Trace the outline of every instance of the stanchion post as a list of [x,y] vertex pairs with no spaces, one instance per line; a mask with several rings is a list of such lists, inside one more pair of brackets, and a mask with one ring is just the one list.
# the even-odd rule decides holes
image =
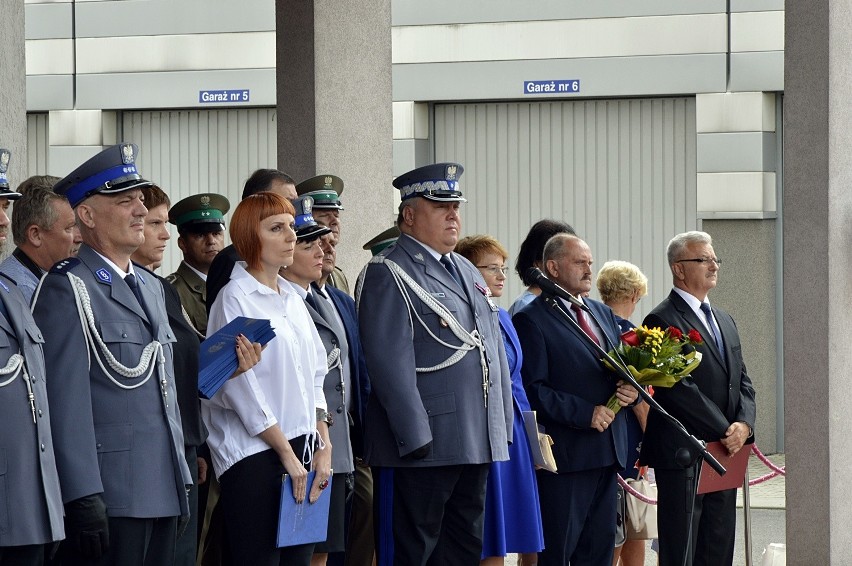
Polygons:
[[749,475],[748,468],[746,468],[743,484],[742,492],[743,502],[744,528],[745,560],[746,566],[752,566],[752,552],[751,529],[751,514],[749,488]]

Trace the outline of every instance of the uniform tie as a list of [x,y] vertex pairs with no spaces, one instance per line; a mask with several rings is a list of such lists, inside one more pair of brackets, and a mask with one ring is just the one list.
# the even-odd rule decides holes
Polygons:
[[125,276],[124,280],[135,296],[140,306],[144,309],[144,304],[139,286],[135,276],[133,273],[130,273]]
[[704,314],[708,324],[708,327],[713,335],[717,348],[724,360],[725,357],[725,353],[721,336],[720,330],[712,313],[711,305],[705,302],[701,302],[700,308]]
[[600,347],[600,343],[597,337],[593,331],[582,310],[578,305],[572,303],[571,308],[575,313],[578,323],[582,330]]
[[462,283],[460,275],[456,267],[448,255],[442,255],[440,261],[442,264],[457,283],[462,287]]

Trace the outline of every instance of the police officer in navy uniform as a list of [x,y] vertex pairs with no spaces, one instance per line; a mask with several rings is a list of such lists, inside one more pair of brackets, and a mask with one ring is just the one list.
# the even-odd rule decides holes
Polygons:
[[184,444],[174,385],[172,343],[176,340],[168,323],[162,284],[150,272],[131,263],[130,256],[144,240],[144,219],[147,214],[140,187],[151,185],[140,176],[135,164],[138,147],[124,143],[104,149],[57,183],[53,190],[66,196],[78,216],[83,242],[78,257],[60,262],[47,274],[33,299],[35,320],[43,330],[48,376],[48,395],[52,405],[57,462],[66,516],[65,523],[68,537],[60,548],[62,563],[120,565],[169,564],[173,561],[176,533],[188,517],[187,486],[192,482],[183,452]]
[[[44,564],[45,546],[64,538],[62,499],[56,467],[46,386],[46,375],[42,348],[43,338],[31,315],[26,301],[12,279],[0,274],[0,413],[3,423],[0,427],[0,565],[31,566]],[[0,247],[5,244],[10,223],[7,211],[10,203],[22,195],[10,190],[7,177],[10,154],[8,150],[0,149]]]
[[223,249],[225,224],[224,217],[231,205],[225,196],[212,193],[203,193],[186,197],[171,207],[168,213],[169,222],[177,226],[179,235],[178,244],[185,257],[176,271],[167,277],[179,294],[182,304],[192,324],[199,333],[206,335],[207,318],[206,301],[206,284],[208,271],[217,254]]
[[490,462],[507,459],[513,419],[511,387],[496,305],[489,300],[488,289],[477,268],[453,251],[461,228],[458,208],[464,200],[457,184],[464,168],[455,163],[440,163],[413,170],[393,181],[402,194],[398,225],[402,233],[397,242],[373,258],[359,277],[356,293],[360,330],[372,389],[365,421],[365,458],[373,470],[378,532],[377,555],[380,565],[476,564],[480,561],[486,481]]
[[[340,242],[341,232],[340,211],[344,210],[340,198],[344,188],[344,182],[340,177],[329,174],[322,174],[303,181],[296,186],[296,190],[299,196],[309,195],[314,199],[313,210],[313,215],[316,221],[330,229],[332,233],[332,245],[335,246]],[[333,272],[327,279],[327,283],[341,290],[346,294],[350,294],[349,284],[344,272],[336,265]]]

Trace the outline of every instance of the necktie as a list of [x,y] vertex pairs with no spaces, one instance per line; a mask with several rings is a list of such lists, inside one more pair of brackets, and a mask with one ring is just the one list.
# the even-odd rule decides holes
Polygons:
[[135,275],[132,273],[130,273],[125,276],[124,280],[133,293],[137,299],[138,303],[142,306],[144,311],[144,304],[138,284]]
[[456,267],[448,255],[441,256],[440,261],[442,264],[457,283],[461,286],[462,284],[461,278],[458,272]]
[[709,304],[710,303],[702,302],[700,306],[701,309],[704,314],[708,324],[707,325],[713,335],[717,348],[724,360],[725,355],[720,330],[712,314],[712,310]]
[[315,301],[314,295],[313,293],[309,291],[306,296],[305,300],[313,309],[315,311],[319,314],[321,312],[318,307]]
[[597,337],[593,331],[582,310],[577,304],[572,304],[571,309],[574,311],[579,325],[582,329],[596,344],[601,345]]

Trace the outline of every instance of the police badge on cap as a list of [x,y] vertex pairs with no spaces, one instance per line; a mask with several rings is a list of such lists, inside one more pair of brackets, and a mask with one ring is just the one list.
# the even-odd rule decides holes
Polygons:
[[58,182],[54,187],[54,192],[66,196],[73,208],[87,198],[95,194],[112,194],[134,189],[151,186],[151,182],[143,179],[137,168],[135,163],[139,150],[135,144],[129,143],[121,143],[107,148],[91,158]]
[[294,207],[295,211],[295,230],[297,237],[297,241],[311,241],[332,231],[328,227],[318,224],[312,216],[312,210],[315,205],[313,197],[305,195],[290,201]]
[[460,190],[458,181],[464,170],[462,165],[455,163],[439,163],[421,167],[408,172],[394,179],[393,186],[400,190],[402,201],[416,197],[422,197],[433,201],[454,202],[467,202]]
[[9,150],[0,148],[0,198],[6,198],[10,200],[15,200],[21,197],[21,193],[15,192],[10,189],[7,175],[11,154]]

